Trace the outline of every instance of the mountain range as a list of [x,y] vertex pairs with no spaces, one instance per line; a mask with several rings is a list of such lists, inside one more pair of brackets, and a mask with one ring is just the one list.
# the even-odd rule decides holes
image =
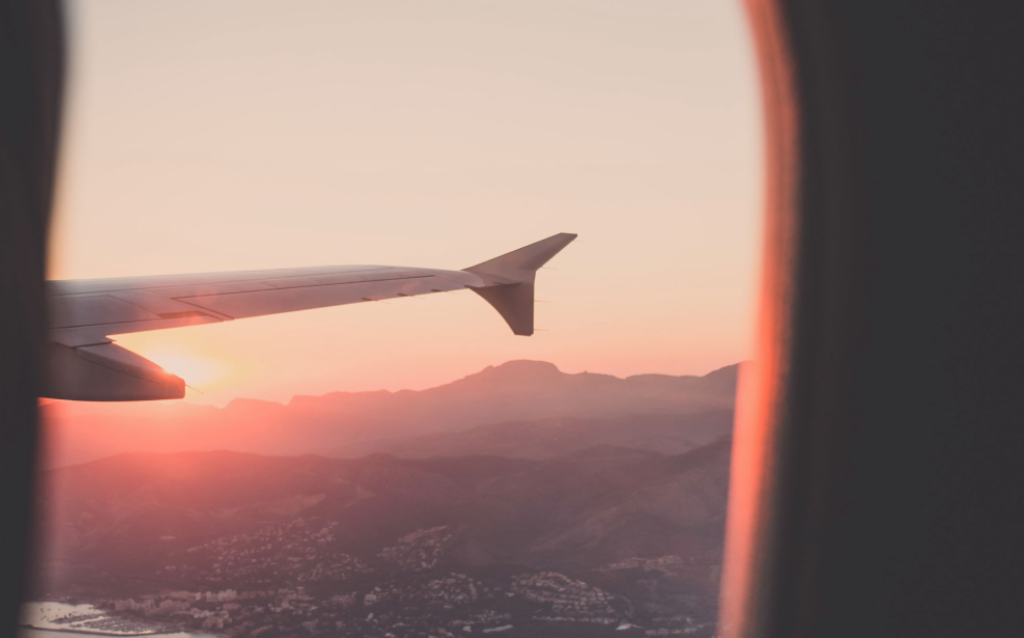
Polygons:
[[296,396],[287,404],[245,399],[235,400],[223,408],[183,403],[106,406],[63,402],[43,405],[44,465],[51,467],[80,463],[121,453],[227,450],[274,455],[318,454],[338,458],[353,458],[376,452],[412,457],[471,454],[517,455],[526,458],[547,458],[599,443],[630,446],[676,453],[729,434],[739,365],[732,365],[702,376],[639,375],[623,378],[594,373],[566,374],[550,363],[534,361],[510,361],[441,386],[420,391],[338,392],[316,397]]
[[739,365],[700,376],[566,374],[550,363],[513,360],[439,387],[419,391],[340,393],[292,399],[288,404],[239,399],[222,408],[175,403],[110,406],[67,403],[44,404],[44,470],[40,476],[40,538],[33,595],[39,600],[81,601],[101,607],[115,625],[164,632],[215,632],[225,636],[283,638],[311,635],[416,638],[502,631],[510,638],[631,637],[683,633],[699,638],[714,636],[728,484],[733,405]]

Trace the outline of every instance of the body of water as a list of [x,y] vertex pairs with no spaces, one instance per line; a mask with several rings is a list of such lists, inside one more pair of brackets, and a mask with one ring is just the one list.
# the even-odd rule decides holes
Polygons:
[[73,605],[59,602],[42,601],[25,603],[22,607],[21,622],[32,626],[19,628],[19,638],[75,638],[73,634],[78,634],[80,638],[99,636],[117,637],[170,638],[218,638],[212,635],[180,632],[170,633],[158,633],[160,626],[135,619],[121,619],[109,616],[106,612],[88,604]]
[[[18,638],[74,638],[73,633],[77,633],[84,638],[95,635],[64,630],[60,631],[31,628],[19,628]],[[155,638],[219,638],[219,637],[207,634],[197,634],[180,632],[178,633],[150,634]]]

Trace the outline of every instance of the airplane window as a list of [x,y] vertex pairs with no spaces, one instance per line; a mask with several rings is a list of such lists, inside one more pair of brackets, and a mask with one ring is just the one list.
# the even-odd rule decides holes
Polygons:
[[489,634],[525,637],[715,635],[734,402],[740,364],[750,357],[761,204],[761,130],[753,54],[739,2],[654,0],[184,1],[71,0],[68,4],[69,76],[49,288],[52,321],[36,554],[30,602],[24,605],[22,638],[57,638],[55,631],[111,635],[448,637]]

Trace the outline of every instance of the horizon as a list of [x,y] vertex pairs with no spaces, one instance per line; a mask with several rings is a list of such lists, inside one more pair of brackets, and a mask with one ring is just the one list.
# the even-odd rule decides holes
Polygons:
[[[56,401],[43,406],[43,466],[65,466],[129,451],[173,451],[225,449],[287,456],[307,453],[352,458],[379,451],[390,451],[415,457],[438,449],[446,454],[486,444],[487,437],[445,443],[445,437],[505,424],[513,429],[491,442],[490,450],[510,452],[509,444],[528,457],[543,449],[600,442],[642,447],[661,440],[655,451],[690,449],[709,427],[716,431],[731,428],[736,386],[742,362],[697,375],[646,374],[623,377],[588,371],[568,374],[551,362],[518,360],[490,366],[426,389],[396,391],[330,392],[319,395],[297,395],[285,403],[253,397],[237,398],[223,406],[174,401],[107,403]],[[547,429],[551,422],[561,423],[556,433]],[[684,432],[691,421],[696,439]]]
[[[750,360],[745,360],[721,366],[700,374],[672,374],[644,372],[621,376],[600,371],[584,370],[577,372],[567,372],[553,362],[529,359],[514,359],[495,364],[490,364],[473,372],[429,386],[420,388],[402,388],[394,389],[382,388],[363,390],[334,389],[320,394],[295,394],[282,401],[244,396],[233,397],[223,404],[197,403],[180,400],[166,400],[146,402],[127,402],[133,406],[144,409],[150,405],[163,405],[188,404],[222,410],[240,402],[268,403],[288,407],[296,398],[320,398],[335,394],[385,393],[392,394],[404,392],[422,392],[446,386],[482,374],[489,370],[496,369],[515,363],[546,364],[554,367],[557,372],[566,376],[595,375],[610,377],[619,380],[627,380],[631,378],[654,376],[673,378],[702,378],[723,370],[734,367],[740,368]],[[70,412],[77,414],[108,411],[115,412],[123,411],[126,403],[106,402],[72,401],[40,398],[40,406],[66,406]]]

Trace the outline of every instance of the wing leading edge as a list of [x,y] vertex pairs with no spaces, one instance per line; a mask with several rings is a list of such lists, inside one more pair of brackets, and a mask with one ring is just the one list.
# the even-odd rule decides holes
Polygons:
[[517,335],[533,335],[534,285],[537,270],[577,237],[573,234],[562,233],[461,271],[379,266],[338,266],[210,274],[48,282],[51,331],[47,353],[49,370],[45,396],[50,398],[103,401],[168,399],[184,397],[184,381],[138,355],[114,344],[109,335],[155,330],[317,308],[471,288],[495,308]]

